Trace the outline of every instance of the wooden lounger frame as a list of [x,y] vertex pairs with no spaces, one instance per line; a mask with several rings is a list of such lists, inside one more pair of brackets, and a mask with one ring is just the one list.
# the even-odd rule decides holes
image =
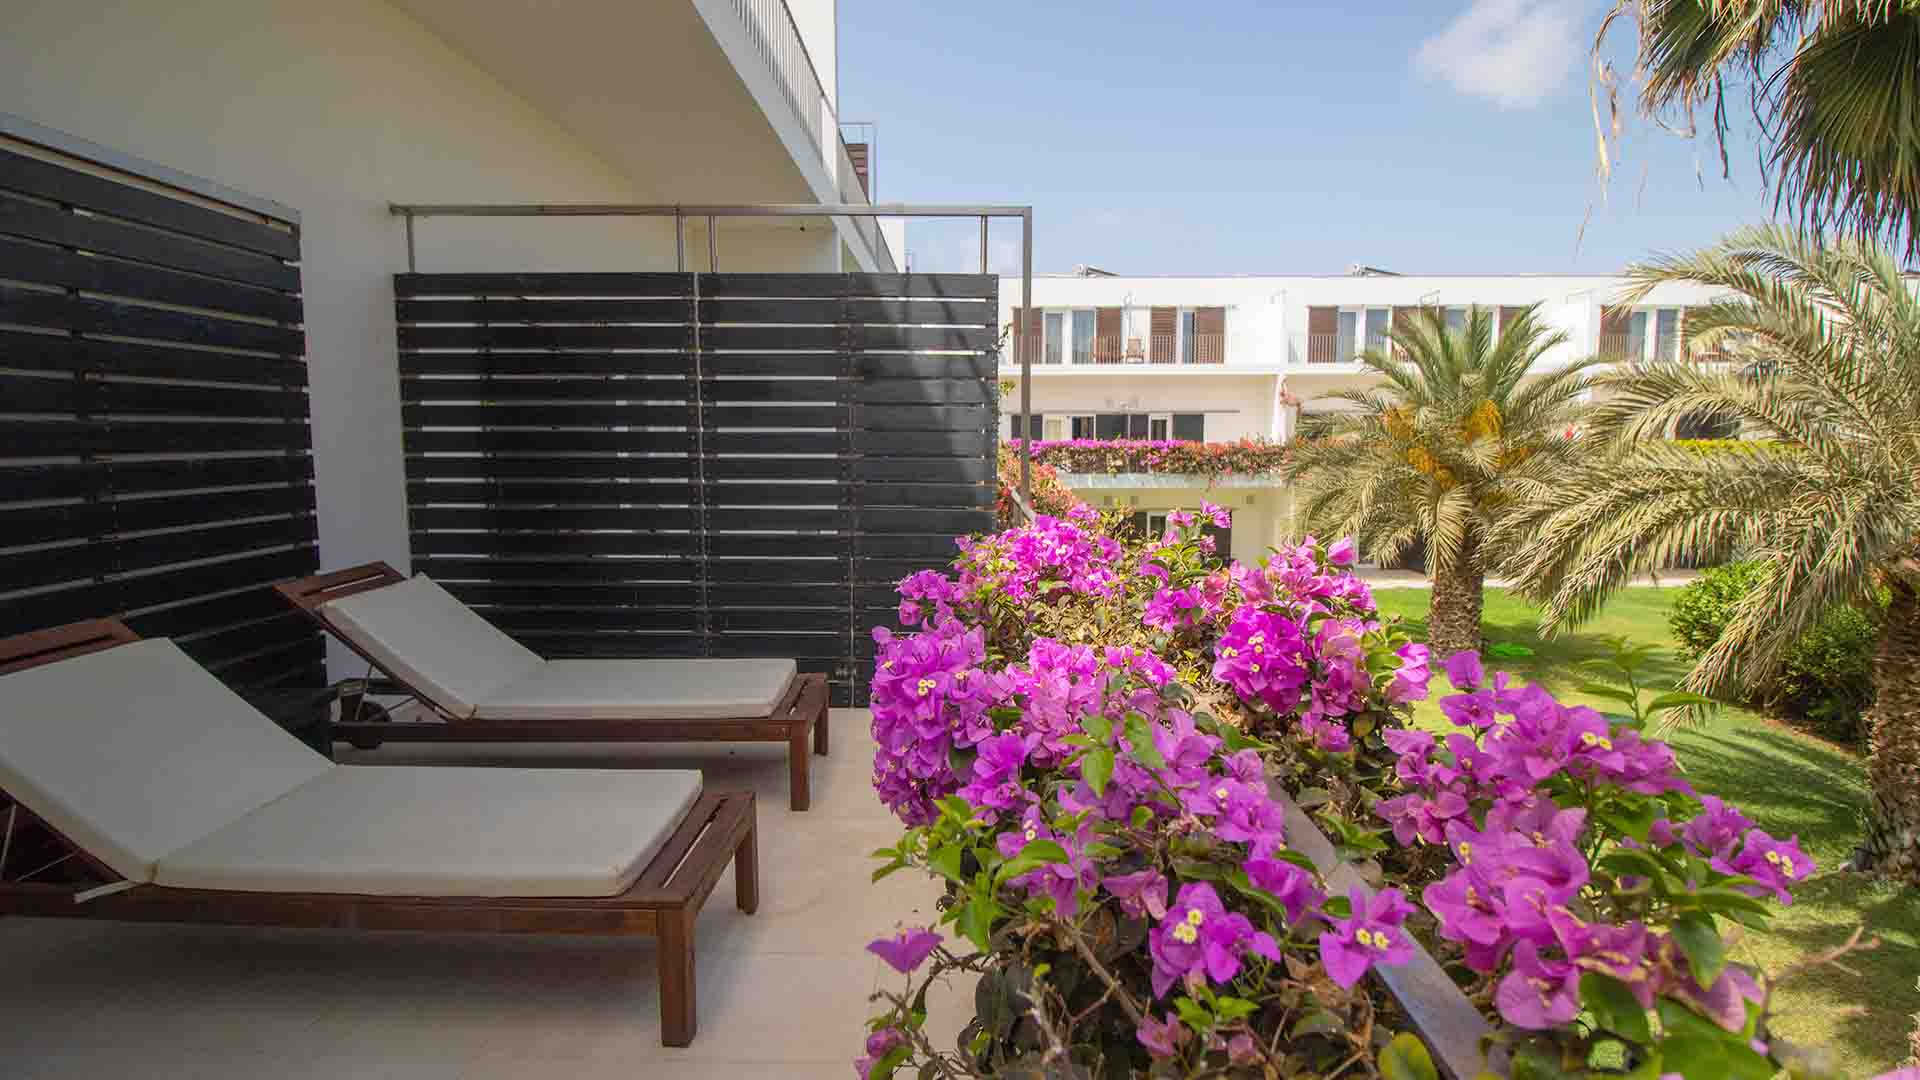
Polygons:
[[[257,892],[179,888],[128,882],[0,789],[0,915],[284,927],[503,933],[559,933],[656,937],[659,944],[659,990],[663,1043],[688,1046],[697,1032],[694,939],[696,917],[730,861],[735,865],[736,905],[752,914],[760,901],[754,793],[703,793],[658,853],[624,893],[605,897],[469,897]],[[139,640],[137,635],[116,620],[97,620],[0,639],[0,675]]]
[[810,752],[825,756],[829,751],[828,694],[824,674],[800,673],[769,717],[730,719],[679,718],[631,720],[601,718],[485,719],[458,716],[368,653],[321,609],[326,602],[404,582],[406,577],[384,562],[374,562],[277,584],[276,591],[385,676],[388,682],[432,711],[439,721],[388,723],[384,715],[366,720],[344,718],[333,726],[334,737],[366,750],[388,741],[505,742],[675,742],[679,741],[784,742],[788,744],[791,810],[804,811],[810,807]]

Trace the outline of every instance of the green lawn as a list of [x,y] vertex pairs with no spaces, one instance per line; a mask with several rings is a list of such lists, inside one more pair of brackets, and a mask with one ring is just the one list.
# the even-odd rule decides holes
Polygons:
[[[1781,986],[1776,1003],[1779,1033],[1798,1042],[1827,1044],[1839,1055],[1842,1075],[1866,1077],[1893,1068],[1905,1058],[1912,1014],[1920,1008],[1920,895],[1826,868],[1838,866],[1850,854],[1867,785],[1858,753],[1790,729],[1744,709],[1728,708],[1719,719],[1671,735],[1687,774],[1699,790],[1728,799],[1774,835],[1795,834],[1824,870],[1798,888],[1796,903],[1777,918],[1773,932],[1743,941],[1744,958],[1778,974],[1804,957],[1839,944],[1862,922],[1883,942],[1877,951],[1854,955],[1845,962],[1857,975],[1827,967],[1800,974]],[[1607,707],[1606,702],[1581,695],[1573,687],[1590,680],[1579,662],[1608,653],[1601,636],[1616,635],[1673,648],[1666,612],[1674,590],[1631,588],[1616,595],[1601,616],[1575,634],[1545,641],[1537,633],[1535,608],[1497,588],[1486,591],[1484,626],[1489,642],[1527,646],[1534,655],[1487,664],[1549,687],[1564,701]],[[1413,636],[1422,638],[1429,597],[1427,589],[1380,589],[1375,593],[1382,613],[1403,615]],[[1419,706],[1418,719],[1440,728],[1448,727],[1432,700]],[[1677,681],[1687,666],[1671,653],[1660,675]],[[1447,691],[1436,671],[1436,698]]]

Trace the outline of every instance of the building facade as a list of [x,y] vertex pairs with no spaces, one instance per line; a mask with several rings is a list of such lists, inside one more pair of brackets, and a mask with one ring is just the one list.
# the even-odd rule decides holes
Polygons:
[[[1019,280],[1002,282],[1003,325],[1011,329],[1000,372],[1015,385],[1003,408],[1003,438],[1025,432],[1037,440],[1140,438],[1229,442],[1246,439],[1285,442],[1298,430],[1301,415],[1341,409],[1337,392],[1375,384],[1355,355],[1385,342],[1394,327],[1425,307],[1438,309],[1459,325],[1474,305],[1492,312],[1500,325],[1534,304],[1542,320],[1567,338],[1540,358],[1545,369],[1597,354],[1624,360],[1679,356],[1687,308],[1710,302],[1710,290],[1694,285],[1662,285],[1631,310],[1614,307],[1627,284],[1621,277],[1537,275],[1480,276],[1400,275],[1360,268],[1347,275],[1170,277],[1081,274],[1035,276],[1031,312],[1018,308]],[[1289,493],[1274,478],[1166,473],[1067,473],[1067,482],[1096,506],[1131,510],[1147,527],[1156,527],[1168,510],[1196,507],[1202,498],[1231,507],[1237,520],[1229,543],[1236,558],[1254,558],[1293,531]],[[1018,348],[1032,356],[1031,414],[1020,415]]]

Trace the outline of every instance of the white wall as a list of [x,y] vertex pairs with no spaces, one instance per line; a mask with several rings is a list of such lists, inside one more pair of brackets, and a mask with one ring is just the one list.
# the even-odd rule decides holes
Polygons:
[[[1143,413],[1205,413],[1205,440],[1216,441],[1275,437],[1274,392],[1277,376],[1256,374],[1163,375],[1158,373],[1139,373],[1137,368],[1106,366],[1113,374],[1078,373],[1035,377],[1032,394],[1033,412],[1045,415],[1114,412]],[[1019,408],[1017,392],[1002,402],[1003,436],[1012,437],[1012,413]]]
[[1233,515],[1232,557],[1250,563],[1256,562],[1283,539],[1282,528],[1286,522],[1287,495],[1279,489],[1212,489],[1196,486],[1182,489],[1156,487],[1126,490],[1089,489],[1078,492],[1079,496],[1098,509],[1112,509],[1130,512],[1178,510],[1197,511],[1203,502],[1222,505]]
[[[379,0],[200,0],[172,3],[65,0],[10,5],[0,45],[0,106],[27,119],[293,207],[300,213],[322,560],[330,567],[378,558],[405,564],[407,557],[391,274],[405,267],[404,235],[389,202],[519,202],[636,201],[636,183],[410,18]],[[657,269],[673,267],[672,227],[658,219],[423,222],[418,237],[421,270]],[[834,269],[839,249],[830,229],[771,229],[744,224],[719,230],[724,269]],[[689,232],[689,259],[706,250],[704,234]]]

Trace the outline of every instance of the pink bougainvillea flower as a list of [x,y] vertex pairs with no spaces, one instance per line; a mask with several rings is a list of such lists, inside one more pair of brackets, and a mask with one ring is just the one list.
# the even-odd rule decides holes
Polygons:
[[1334,542],[1327,550],[1326,557],[1330,565],[1341,567],[1353,566],[1356,561],[1356,549],[1354,541],[1351,537],[1344,537]]
[[1363,887],[1355,886],[1348,895],[1352,913],[1349,918],[1332,920],[1330,929],[1319,937],[1319,949],[1323,964],[1330,978],[1342,987],[1353,987],[1375,964],[1402,964],[1413,957],[1414,947],[1400,926],[1413,909],[1398,889],[1384,889],[1369,896]]
[[926,927],[909,927],[890,938],[877,939],[867,945],[867,951],[874,953],[896,970],[904,974],[912,972],[940,945],[943,940],[939,934]]

